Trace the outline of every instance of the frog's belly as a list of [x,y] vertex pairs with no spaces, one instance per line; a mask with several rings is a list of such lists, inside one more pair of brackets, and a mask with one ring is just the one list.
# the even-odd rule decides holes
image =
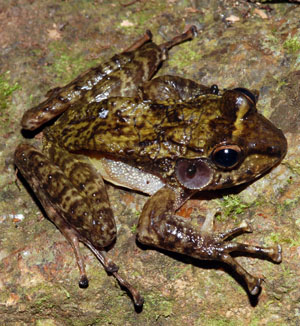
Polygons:
[[105,180],[110,182],[116,185],[128,188],[133,190],[142,192],[152,196],[155,193],[165,185],[160,178],[151,174],[142,171],[125,163],[120,161],[116,161],[105,158],[89,158],[94,166]]

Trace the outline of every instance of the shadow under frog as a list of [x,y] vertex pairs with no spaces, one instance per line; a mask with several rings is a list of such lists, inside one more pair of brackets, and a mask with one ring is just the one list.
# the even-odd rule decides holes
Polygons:
[[113,57],[107,62],[87,71],[65,86],[50,90],[45,101],[24,113],[21,124],[25,130],[36,130],[55,117],[55,123],[43,129],[43,150],[28,144],[20,144],[15,151],[15,164],[33,190],[50,220],[54,222],[73,247],[80,273],[79,287],[89,286],[84,263],[79,250],[79,241],[84,243],[95,255],[107,270],[130,292],[136,307],[142,307],[143,299],[139,292],[118,273],[118,266],[107,257],[106,250],[116,239],[116,225],[103,179],[117,185],[145,193],[151,196],[144,206],[138,224],[137,240],[143,244],[204,260],[215,260],[227,264],[243,279],[251,295],[258,295],[263,280],[248,273],[232,256],[236,252],[246,255],[255,255],[277,262],[281,262],[281,247],[260,247],[229,241],[233,236],[253,230],[245,221],[235,228],[219,233],[213,233],[213,217],[207,218],[201,229],[197,230],[186,220],[174,213],[192,196],[200,191],[216,191],[253,181],[281,161],[287,150],[286,140],[282,132],[255,110],[258,94],[243,88],[220,91],[216,85],[207,87],[183,78],[169,75],[151,79],[167,55],[168,48],[194,37],[197,29],[193,26],[186,32],[159,46],[152,42],[150,32],[122,53]]

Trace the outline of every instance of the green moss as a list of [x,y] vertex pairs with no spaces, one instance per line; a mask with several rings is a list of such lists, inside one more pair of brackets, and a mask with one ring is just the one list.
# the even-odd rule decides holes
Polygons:
[[[266,35],[266,37],[265,37],[261,40],[262,48],[266,50],[270,50],[270,51],[274,52],[278,51],[279,41],[278,37],[276,35],[273,35],[269,34],[271,35]],[[274,34],[273,31],[271,32]]]
[[[238,325],[235,320],[230,320],[227,318],[219,318],[221,317],[214,318],[210,318],[206,316],[202,316],[201,319],[198,320],[196,325],[198,326],[202,325],[201,326],[205,324],[206,326],[234,326]],[[204,322],[205,320],[205,323]]]
[[35,302],[34,308],[38,311],[41,311],[45,309],[51,309],[56,306],[55,305],[53,302],[53,299],[51,295],[45,295],[41,294],[40,296]]
[[245,210],[245,209],[249,207],[250,206],[245,203],[243,203],[240,197],[236,195],[227,195],[229,196],[224,196],[222,200],[220,201],[219,201],[223,209],[222,210],[222,216],[218,215],[217,218],[220,220],[227,218],[229,215],[233,219],[237,219],[237,215],[242,214]]
[[283,87],[288,85],[288,83],[286,81],[282,80],[278,80],[278,83],[276,88],[276,92],[282,91],[281,90]]
[[201,58],[201,55],[193,50],[193,47],[192,47],[190,42],[185,42],[187,43],[184,43],[179,46],[181,48],[176,53],[172,54],[168,60],[168,64],[171,66],[175,67],[180,70],[181,70],[186,67],[189,66]]
[[7,71],[7,72],[1,75],[0,76],[0,109],[1,111],[7,108],[8,105],[11,99],[11,95],[17,90],[21,88],[19,84],[17,83],[11,84],[10,81],[10,71]]
[[290,168],[292,172],[293,172],[299,175],[300,175],[300,159],[296,158],[295,160],[290,160],[284,163]]
[[131,227],[131,231],[134,235],[135,234],[137,233],[137,224],[135,224]]
[[284,203],[285,208],[291,208],[295,207],[299,200],[298,198],[289,199],[289,198],[285,200]]
[[268,243],[270,243],[275,244],[273,243],[279,244],[281,240],[281,235],[278,233],[272,232],[270,235],[265,238],[265,241]]
[[282,204],[278,205],[278,211],[281,216],[284,212],[294,209],[298,204],[300,199],[299,195],[294,198],[290,199],[291,198],[287,198]]
[[43,311],[50,309],[55,309],[62,304],[65,300],[69,300],[69,294],[63,287],[57,286],[59,287],[54,287],[46,283],[40,283],[33,287],[26,288],[26,295],[30,295],[32,298],[32,307],[31,305],[32,310],[40,314]]
[[259,326],[261,319],[260,317],[255,316],[250,322],[249,326]]
[[167,318],[168,317],[172,315],[173,309],[173,303],[160,295],[156,295],[152,293],[152,294],[147,295],[145,298],[144,310],[147,311],[151,312],[151,314],[155,312],[155,320],[157,320],[161,317]]
[[295,238],[289,238],[287,241],[288,244],[292,247],[296,247],[300,246],[300,232],[298,232],[295,234]]
[[300,50],[300,40],[298,36],[294,36],[294,37],[287,39],[283,44],[284,49],[286,49],[288,53],[293,54],[291,53],[295,53]]
[[172,276],[170,276],[170,279],[174,280],[182,278],[187,272],[189,269],[190,271],[191,266],[190,265],[186,265],[186,266],[177,270],[176,269],[172,269]]
[[58,324],[54,321],[55,320],[50,319],[40,319],[36,321],[35,325],[38,326],[54,326]]
[[294,234],[293,237],[286,237],[288,236],[281,234],[283,233],[278,233],[272,232],[265,238],[265,242],[269,245],[280,244],[285,244],[291,247],[294,246],[299,246],[300,244],[300,232]]
[[[283,279],[289,279],[292,277],[290,276],[296,277],[295,272],[291,270],[291,268],[286,264],[282,263],[280,266],[282,271],[282,275]],[[285,293],[287,293],[288,289],[287,288]]]
[[56,83],[64,83],[68,82],[73,79],[82,72],[95,65],[100,62],[98,62],[95,60],[88,60],[83,56],[81,52],[72,51],[72,49],[70,49],[63,43],[58,41],[54,41],[50,46],[50,53],[53,54],[51,58],[52,63],[47,66],[46,69],[49,74],[54,75],[54,79]]

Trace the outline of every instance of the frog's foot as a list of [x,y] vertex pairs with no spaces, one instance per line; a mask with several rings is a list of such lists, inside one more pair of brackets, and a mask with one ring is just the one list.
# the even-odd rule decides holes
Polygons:
[[[64,225],[62,226],[63,222],[61,222],[58,226],[65,237],[69,242],[71,245],[75,255],[77,264],[79,269],[80,277],[78,284],[80,288],[86,288],[89,286],[89,282],[86,274],[84,261],[79,249],[79,243],[77,234],[73,230],[69,228]],[[49,214],[49,210],[47,213]]]
[[133,299],[134,303],[137,307],[141,307],[143,304],[144,300],[137,290],[118,273],[117,272],[119,268],[118,267],[112,260],[108,258],[105,251],[99,250],[94,247],[91,243],[87,242],[85,242],[89,249],[94,253],[97,258],[102,264],[107,272],[110,273],[117,279],[121,286],[125,288],[131,295]]
[[56,225],[60,230],[65,237],[67,239],[71,246],[75,255],[76,261],[79,269],[80,277],[78,284],[80,288],[86,288],[89,286],[89,282],[85,269],[85,264],[79,248],[79,238],[77,232],[69,227],[57,214],[55,210],[50,206],[45,206],[47,205],[43,204],[44,208],[47,209],[47,213],[49,217],[50,218],[54,221]]
[[[276,263],[281,262],[282,256],[282,251],[280,246],[272,247],[260,247],[236,242],[226,241],[229,238],[245,232],[251,232],[252,230],[248,224],[244,223],[237,227],[218,234],[206,233],[197,233],[195,230],[179,217],[173,215],[172,219],[165,220],[165,227],[160,227],[153,222],[153,229],[146,235],[141,232],[142,237],[139,234],[139,240],[146,244],[151,244],[172,251],[188,255],[195,258],[206,260],[214,260],[221,261],[227,264],[244,280],[251,295],[257,295],[261,287],[262,279],[251,275],[230,255],[235,252],[248,255],[249,254],[268,259]],[[151,232],[155,229],[155,234]]]
[[[259,293],[263,279],[255,277],[248,273],[230,254],[234,252],[254,255],[262,258],[266,258],[276,263],[280,263],[282,259],[282,253],[281,246],[279,245],[275,247],[260,247],[236,242],[226,241],[229,238],[245,233],[253,232],[249,224],[244,221],[237,227],[218,234],[202,234],[203,239],[198,258],[212,259],[221,261],[231,266],[234,271],[243,278],[251,295],[256,295]],[[197,257],[197,248],[191,256]]]
[[143,303],[144,303],[144,299],[136,289],[129,283],[124,279],[116,272],[113,272],[112,274],[118,281],[121,285],[129,291],[133,299],[134,303],[137,307],[142,307]]
[[[102,264],[107,272],[112,274],[124,288],[128,290],[132,297],[135,305],[140,308],[143,305],[144,299],[134,287],[117,273],[119,268],[112,260],[107,257],[106,252],[102,250],[98,250],[89,242],[82,238],[81,241],[94,253],[97,258]],[[85,270],[85,265],[81,254],[79,248],[79,243],[78,236],[73,229],[69,229],[65,226],[60,225],[62,232],[67,239],[70,243],[74,251],[77,263],[80,273],[79,288],[88,288],[89,282]]]
[[[243,233],[248,233],[252,232],[251,226],[247,223],[244,220],[238,227],[230,229],[218,234],[208,233],[202,234],[203,240],[200,248],[198,248],[190,255],[192,256],[207,259],[212,259],[221,261],[231,266],[234,271],[243,278],[251,295],[256,295],[259,293],[263,279],[255,277],[248,273],[230,254],[234,252],[254,255],[262,258],[266,258],[276,263],[280,263],[282,259],[282,251],[280,246],[272,247],[260,247],[236,242],[226,241],[230,238],[234,237]],[[197,254],[198,249],[201,251]]]
[[[229,252],[243,252],[267,258],[271,260],[275,263],[280,263],[282,260],[282,250],[280,244],[275,247],[264,247],[252,246],[250,245],[231,242],[225,242],[224,245],[227,244],[226,249]],[[239,235],[243,233],[249,233],[253,232],[252,228],[247,222],[243,221],[238,227],[230,229],[224,232],[214,235],[214,239],[218,241],[222,241],[226,240],[231,237]]]
[[117,279],[121,286],[128,290],[128,291],[131,295],[133,299],[134,303],[137,307],[141,307],[143,304],[144,300],[143,298],[135,288],[129,283],[118,273],[117,272],[119,268],[118,267],[112,260],[108,258],[105,251],[101,251],[96,249],[93,245],[87,242],[85,243],[89,248],[93,253],[94,253],[97,258],[102,264],[107,272],[110,273]]
[[250,232],[246,231],[236,228],[235,229],[229,230],[224,233],[212,237],[208,236],[205,240],[205,242],[211,242],[207,246],[206,250],[208,251],[212,250],[212,255],[214,259],[219,260],[231,266],[232,269],[239,275],[243,278],[246,284],[251,295],[258,295],[263,279],[254,277],[245,270],[230,254],[234,252],[240,253],[253,254],[260,257],[269,259],[276,263],[281,262],[282,256],[282,250],[280,245],[273,247],[262,247],[245,244],[241,243],[231,242],[219,242],[219,236],[226,238],[234,235],[241,232]]
[[197,36],[197,30],[196,26],[192,25],[186,32],[176,36],[172,39],[171,40],[159,45],[159,46],[161,49],[166,51],[176,45],[188,40],[192,39]]
[[94,253],[97,258],[102,264],[107,272],[112,274],[124,288],[128,290],[132,297],[135,305],[140,308],[143,305],[144,299],[134,287],[128,282],[120,276],[117,272],[119,268],[112,260],[108,258],[105,251],[96,249],[92,244],[84,239],[80,239],[76,233],[73,229],[69,229],[64,226],[60,225],[62,232],[67,239],[69,241],[73,248],[80,273],[79,288],[88,288],[89,282],[85,270],[85,265],[81,254],[79,248],[79,239]]

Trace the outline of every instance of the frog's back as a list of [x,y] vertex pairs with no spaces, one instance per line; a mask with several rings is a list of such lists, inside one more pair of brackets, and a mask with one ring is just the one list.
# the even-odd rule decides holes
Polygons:
[[55,142],[69,151],[74,152],[84,150],[96,151],[100,153],[105,153],[113,156],[116,154],[122,155],[126,148],[133,148],[137,146],[138,138],[138,133],[135,127],[135,116],[140,109],[137,100],[130,98],[125,98],[117,97],[104,100],[99,103],[95,102],[91,103],[81,103],[74,105],[59,118],[54,125],[46,129],[45,134],[47,141]]
[[[143,101],[138,98],[126,98],[120,97],[110,98],[99,103],[82,103],[72,107],[61,116],[54,125],[46,130],[45,135],[48,140],[54,141],[69,151],[75,152],[83,150],[94,151],[105,154],[105,156],[117,158],[130,158],[142,161],[143,157],[148,160],[187,155],[187,147],[193,144],[192,136],[197,129],[197,147],[206,145],[207,121],[218,115],[218,105],[219,97],[215,95],[206,96],[193,103],[185,103],[161,102]],[[199,155],[201,148],[196,148],[195,156]]]

